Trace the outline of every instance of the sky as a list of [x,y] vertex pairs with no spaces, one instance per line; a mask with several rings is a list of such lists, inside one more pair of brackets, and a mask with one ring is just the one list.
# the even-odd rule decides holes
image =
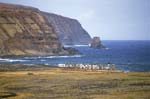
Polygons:
[[150,40],[150,0],[0,0],[0,2],[7,3],[19,4],[31,6],[35,7],[43,11],[59,14],[64,16],[73,18],[79,20],[79,21],[87,32],[93,37],[94,36],[99,36],[101,39],[106,40]]

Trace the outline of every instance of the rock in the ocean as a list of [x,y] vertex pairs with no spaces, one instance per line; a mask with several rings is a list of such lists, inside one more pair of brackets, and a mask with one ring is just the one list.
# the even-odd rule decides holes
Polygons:
[[100,37],[93,37],[93,39],[91,41],[90,47],[95,48],[105,48],[105,47],[102,43],[100,39]]

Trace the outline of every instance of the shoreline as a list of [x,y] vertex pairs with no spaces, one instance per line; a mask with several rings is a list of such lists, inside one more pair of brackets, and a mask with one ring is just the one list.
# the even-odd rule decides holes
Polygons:
[[96,70],[92,69],[94,70],[86,69],[76,69],[72,68],[68,69],[70,68],[65,68],[57,66],[42,65],[37,65],[31,64],[33,65],[23,64],[0,64],[0,72],[10,72],[25,71],[40,71],[44,70],[42,71],[48,70],[46,71],[50,70],[54,70],[58,69],[64,71],[70,71],[70,72],[74,71],[89,72],[109,72],[124,73],[149,73],[150,71],[139,71],[141,72],[137,71],[132,71],[118,70],[117,69],[113,70],[98,70],[94,69]]

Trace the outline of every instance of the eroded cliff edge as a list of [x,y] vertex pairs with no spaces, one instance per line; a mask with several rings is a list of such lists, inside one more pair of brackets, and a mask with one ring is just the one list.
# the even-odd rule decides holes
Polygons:
[[57,34],[54,29],[54,28],[50,22],[48,22],[48,21],[38,9],[30,7],[17,5],[0,3],[0,56],[15,55],[26,55],[30,56],[35,55],[59,55],[70,54],[71,51],[67,51],[62,45],[59,41]]
[[43,12],[44,17],[45,16],[49,23],[51,23],[54,27],[55,30],[59,37],[59,39],[63,45],[87,45],[91,42],[91,38],[87,31],[86,31],[76,19],[73,19],[58,15],[50,13],[47,13]]

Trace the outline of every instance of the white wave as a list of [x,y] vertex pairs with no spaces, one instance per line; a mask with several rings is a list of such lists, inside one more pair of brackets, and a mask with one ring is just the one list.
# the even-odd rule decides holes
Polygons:
[[25,65],[30,66],[34,66],[36,64],[22,64]]
[[41,59],[40,61],[47,61],[41,58],[68,58],[79,57],[83,57],[83,55],[76,55],[68,56],[64,55],[66,56],[45,56],[31,57],[24,57],[25,60],[20,60],[22,59],[18,60],[20,59],[0,59],[0,61],[14,62],[25,61],[30,61],[31,58],[31,60],[34,59],[32,60]]
[[37,59],[44,58],[44,56],[37,56],[33,57],[24,57],[24,59]]
[[64,47],[88,47],[90,45],[64,45]]
[[24,57],[24,59],[38,59],[40,57]]
[[46,63],[43,65],[51,65],[47,63]]
[[47,61],[43,59],[42,59],[39,61]]
[[82,55],[74,55],[70,56],[52,56],[42,57],[45,58],[65,58],[78,57],[82,57]]
[[9,62],[20,62],[27,61],[27,60],[15,59],[1,59],[0,57],[0,61]]
[[76,47],[88,47],[90,45],[73,45]]
[[107,50],[109,50],[109,48],[104,48]]

